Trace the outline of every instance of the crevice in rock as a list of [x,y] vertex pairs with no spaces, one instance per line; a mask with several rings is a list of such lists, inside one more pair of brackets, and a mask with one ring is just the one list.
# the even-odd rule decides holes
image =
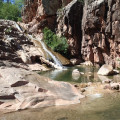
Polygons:
[[31,59],[32,63],[40,63],[41,64],[40,56],[31,56]]
[[109,9],[108,3],[106,1],[105,3],[105,10],[104,19],[107,23],[107,17]]

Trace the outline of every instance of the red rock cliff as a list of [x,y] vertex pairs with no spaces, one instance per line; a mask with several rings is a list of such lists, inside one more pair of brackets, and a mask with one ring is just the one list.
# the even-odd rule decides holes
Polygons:
[[[42,28],[46,26],[55,31],[59,35],[64,35],[68,40],[70,52],[72,56],[78,58],[80,55],[85,61],[87,60],[91,61],[96,64],[105,64],[103,63],[112,64],[114,67],[116,64],[116,58],[120,57],[120,0],[85,0],[84,7],[83,9],[82,4],[77,0],[73,0],[70,4],[70,0],[34,0],[35,1],[29,0],[24,1],[26,2],[23,14],[23,21],[28,24],[29,32],[33,33],[35,32],[40,33]],[[58,9],[62,10],[61,15],[61,16],[55,14],[58,10]]]
[[102,64],[106,63],[108,64],[112,64],[114,67],[116,63],[116,61],[115,63],[117,57],[120,57],[120,0],[86,0],[85,2],[83,19],[82,26],[83,32],[82,49],[82,53],[83,57],[85,60],[89,60],[95,63]]
[[64,6],[70,2],[72,0],[25,0],[25,4],[22,14],[22,18],[24,23],[28,24],[28,29],[29,27],[28,31],[32,33],[36,32],[39,33],[40,33],[42,28],[47,27],[49,27],[51,29],[55,29],[56,23],[56,14],[57,10],[63,6]]

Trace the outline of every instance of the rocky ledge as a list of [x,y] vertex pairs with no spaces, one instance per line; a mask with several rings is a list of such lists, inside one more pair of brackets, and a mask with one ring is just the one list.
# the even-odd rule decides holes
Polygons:
[[64,105],[80,103],[80,99],[84,97],[84,96],[79,93],[76,88],[71,85],[71,84],[64,82],[60,82],[54,81],[48,78],[42,77],[38,74],[34,72],[29,71],[21,68],[9,67],[0,67],[0,109],[3,110],[15,110],[31,108],[37,108],[49,106],[58,105]]

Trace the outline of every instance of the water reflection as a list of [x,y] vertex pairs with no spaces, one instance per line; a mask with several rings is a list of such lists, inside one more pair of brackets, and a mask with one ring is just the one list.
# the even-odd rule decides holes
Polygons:
[[[98,69],[94,67],[86,67],[80,66],[77,66],[73,67],[68,67],[67,70],[53,70],[45,72],[39,73],[42,75],[50,78],[54,80],[60,81],[75,82],[81,83],[82,81],[82,83],[91,82],[95,82],[100,81],[99,77],[97,75],[97,71]],[[72,77],[72,72],[74,69],[78,69],[80,72],[80,76]]]

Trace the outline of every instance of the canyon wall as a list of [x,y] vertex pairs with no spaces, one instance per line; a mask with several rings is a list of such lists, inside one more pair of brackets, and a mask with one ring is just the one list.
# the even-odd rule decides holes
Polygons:
[[111,64],[114,66],[115,66],[117,57],[120,57],[120,0],[85,0],[84,12],[82,24],[83,35],[82,44],[82,54],[84,59],[92,61],[94,63],[101,64],[108,63],[106,64]]
[[42,32],[41,30],[45,27],[49,28],[55,32],[60,36],[65,36],[68,40],[70,53],[72,58],[76,58],[83,59],[86,61],[90,61],[96,64],[102,65],[103,63],[111,64],[116,67],[116,59],[120,57],[120,0],[84,0],[84,6],[80,0],[56,0],[58,1],[50,0],[52,1],[44,0],[37,0],[31,1],[29,0],[25,0],[25,7],[23,11],[23,22],[27,24],[28,26],[28,31],[32,33],[38,33],[38,34]]
[[56,28],[56,21],[57,17],[56,16],[57,10],[64,6],[68,4],[71,0],[25,0],[25,4],[22,12],[22,18],[24,23],[28,24],[28,32],[33,33],[41,33],[41,30],[45,27],[47,27],[53,30],[54,31],[55,26]]

